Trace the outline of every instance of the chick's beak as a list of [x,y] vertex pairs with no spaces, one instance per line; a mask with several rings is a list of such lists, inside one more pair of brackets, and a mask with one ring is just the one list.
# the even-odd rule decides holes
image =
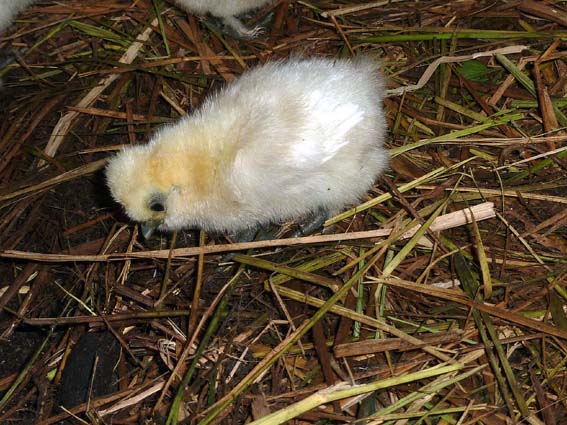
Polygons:
[[144,239],[149,240],[157,227],[162,224],[162,221],[158,220],[149,220],[141,223],[141,229]]

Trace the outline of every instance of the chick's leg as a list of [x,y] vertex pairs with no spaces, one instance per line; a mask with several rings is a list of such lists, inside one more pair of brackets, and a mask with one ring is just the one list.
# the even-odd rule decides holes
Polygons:
[[[255,226],[231,232],[227,235],[228,239],[234,243],[241,243],[250,242],[256,240],[258,234],[258,237],[261,237],[260,233],[261,233],[259,226]],[[225,254],[221,257],[219,264],[227,263],[231,261],[235,254],[234,252],[229,252],[231,253]],[[221,266],[219,269],[220,270],[224,269]]]
[[250,242],[254,240],[259,230],[260,229],[256,226],[250,227],[233,232],[228,235],[229,239],[235,243],[239,243]]
[[325,221],[333,215],[328,209],[323,208],[319,208],[318,210],[308,216],[302,221],[299,224],[299,228],[289,236],[292,237],[299,237],[306,236],[310,235],[319,231],[324,231],[327,229],[322,229]]
[[259,35],[263,32],[263,28],[259,26],[251,29],[247,28],[237,17],[232,16],[223,18],[224,24],[233,32],[236,37],[243,39],[252,39]]

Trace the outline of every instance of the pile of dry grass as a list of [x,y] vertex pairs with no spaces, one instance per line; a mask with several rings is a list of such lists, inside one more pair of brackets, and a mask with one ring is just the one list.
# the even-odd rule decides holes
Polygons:
[[[567,421],[565,377],[567,325],[566,234],[565,93],[567,89],[567,11],[560,1],[370,1],[282,1],[264,8],[247,21],[250,26],[268,19],[267,31],[255,40],[235,40],[219,31],[216,21],[189,16],[161,0],[44,1],[25,12],[0,43],[1,49],[18,53],[16,61],[1,71],[5,86],[0,95],[0,325],[0,423],[58,423],[71,416],[92,423],[200,423],[338,423],[493,424],[522,423],[558,425]],[[364,53],[382,58],[391,89],[386,104],[390,126],[391,168],[363,204],[325,223],[336,227],[332,235],[286,240],[286,226],[280,239],[236,247],[220,236],[188,231],[146,243],[108,197],[101,172],[107,156],[124,144],[144,142],[156,127],[198,106],[206,94],[258,63],[298,53],[334,57]],[[58,405],[69,396],[69,384],[83,380],[91,391],[87,401],[62,411]],[[222,252],[241,250],[228,264],[219,266]]]

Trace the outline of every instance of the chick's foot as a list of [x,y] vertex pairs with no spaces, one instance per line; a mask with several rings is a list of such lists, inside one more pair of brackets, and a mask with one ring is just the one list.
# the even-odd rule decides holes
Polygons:
[[300,227],[289,236],[294,238],[308,236],[320,231],[324,231],[323,226],[326,220],[333,215],[326,209],[320,208],[314,213],[308,216],[302,221],[297,225]]

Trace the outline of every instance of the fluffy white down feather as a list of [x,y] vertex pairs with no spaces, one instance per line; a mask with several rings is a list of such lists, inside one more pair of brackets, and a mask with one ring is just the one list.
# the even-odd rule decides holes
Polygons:
[[16,15],[22,11],[28,6],[34,2],[34,0],[0,0],[0,33],[4,32],[11,24]]
[[273,2],[275,0],[218,0],[214,1],[208,0],[172,0],[182,8],[192,13],[201,14],[209,13],[214,16],[224,18],[235,16],[258,8],[266,4]]
[[[367,58],[358,58],[353,61],[320,59],[292,60],[264,65],[247,72],[239,79],[205,101],[199,110],[159,130],[147,145],[128,147],[112,158],[107,168],[107,181],[112,194],[133,220],[160,224],[162,230],[196,227],[217,231],[234,231],[258,225],[298,217],[319,209],[336,210],[358,201],[370,188],[379,174],[387,167],[388,153],[382,144],[387,130],[382,104],[384,83],[376,63]],[[152,211],[150,207],[156,201],[165,211]]]

